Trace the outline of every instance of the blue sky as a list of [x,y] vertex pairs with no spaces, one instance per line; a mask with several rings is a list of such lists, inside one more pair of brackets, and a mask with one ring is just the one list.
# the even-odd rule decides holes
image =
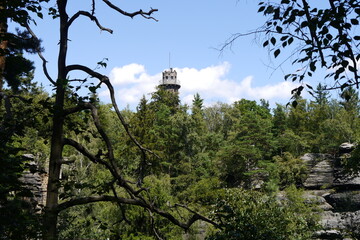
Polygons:
[[[222,1],[218,0],[176,1],[155,0],[121,1],[113,0],[113,3],[129,12],[136,11],[142,9],[146,11],[153,7],[160,10],[153,15],[159,22],[137,16],[133,19],[121,15],[106,7],[100,0],[97,5],[96,13],[103,26],[114,30],[113,35],[99,30],[94,23],[82,16],[73,25],[70,30],[68,64],[82,64],[94,68],[98,62],[107,57],[107,68],[97,70],[109,76],[116,90],[116,98],[120,106],[134,109],[143,95],[149,98],[149,93],[153,92],[161,77],[161,72],[169,67],[169,52],[170,54],[170,66],[177,70],[181,84],[180,95],[182,102],[190,104],[194,94],[199,93],[206,105],[210,105],[218,101],[227,103],[231,103],[242,98],[253,100],[266,99],[274,106],[275,102],[286,104],[290,97],[290,91],[299,84],[283,81],[283,74],[293,72],[292,68],[273,70],[284,59],[280,57],[276,62],[272,59],[266,49],[261,47],[261,37],[249,36],[238,39],[232,47],[221,53],[217,50],[232,34],[240,32],[245,33],[257,28],[263,24],[265,20],[263,16],[257,13],[257,1],[249,0],[234,0]],[[56,79],[56,61],[58,50],[58,21],[45,16],[44,20],[37,20],[37,26],[33,26],[34,32],[42,39],[45,50],[43,54],[47,60],[50,74]],[[69,16],[80,10],[91,10],[91,0],[69,0]],[[44,85],[46,89],[51,90],[51,85],[46,81],[41,69],[41,63],[35,55],[30,57],[36,64],[36,80]],[[100,89],[100,98],[105,103],[110,102],[106,89]],[[55,3],[53,2],[43,7],[48,7]],[[72,73],[71,77],[77,76]]]

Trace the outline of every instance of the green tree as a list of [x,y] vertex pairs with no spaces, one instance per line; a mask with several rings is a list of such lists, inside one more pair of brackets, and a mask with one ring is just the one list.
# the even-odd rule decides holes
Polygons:
[[[266,47],[276,59],[283,52],[289,52],[293,56],[297,56],[292,64],[299,66],[296,72],[285,75],[285,79],[302,82],[307,77],[312,77],[315,72],[320,68],[325,69],[325,78],[332,78],[334,81],[334,87],[328,89],[339,89],[343,90],[348,86],[359,86],[359,79],[357,62],[360,57],[360,53],[358,47],[360,37],[355,29],[359,23],[360,5],[358,1],[341,0],[335,1],[315,2],[307,0],[284,0],[280,1],[260,1],[258,11],[266,17],[266,22],[252,33],[256,34],[263,33],[265,38],[262,42],[263,47]],[[245,35],[240,33],[232,36],[225,44],[223,48],[230,46],[236,39]],[[292,91],[300,95],[305,86],[312,90],[313,86],[303,84]],[[287,55],[285,61],[291,59]]]
[[300,239],[310,239],[313,233],[317,228],[317,218],[310,208],[304,204],[299,192],[293,188],[287,189],[286,199],[280,202],[274,197],[268,196],[260,192],[238,189],[228,189],[218,202],[214,214],[214,218],[221,222],[221,228],[206,239],[210,240],[233,240],[242,239],[246,240],[257,239],[261,240]]
[[[33,64],[31,61],[23,57],[23,52],[32,53],[40,52],[41,50],[39,40],[31,36],[27,29],[29,21],[35,21],[30,16],[31,12],[36,13],[38,17],[42,18],[42,12],[41,3],[50,1],[48,0],[15,0],[13,1],[5,0],[0,3],[0,81],[0,91],[3,90],[4,79],[13,90],[17,90],[21,85],[21,81],[25,79],[23,77],[30,73],[34,69]],[[22,31],[17,29],[17,33],[12,33],[8,32],[8,21],[15,22],[19,26],[26,29]]]
[[359,113],[359,99],[358,92],[352,87],[348,87],[342,92],[341,92],[340,96],[342,100],[341,102],[340,100],[340,105],[342,105],[346,111],[354,115],[358,115]]
[[283,189],[292,185],[299,187],[301,187],[303,183],[307,176],[307,168],[305,164],[301,159],[297,158],[295,158],[292,154],[288,152],[284,152],[282,156],[275,156],[273,159],[277,167],[277,171],[279,180],[279,184],[282,189]]
[[[23,92],[10,98],[3,99],[7,107],[0,106],[0,157],[0,163],[2,170],[0,174],[0,213],[3,217],[0,224],[0,239],[35,239],[39,234],[41,229],[40,225],[41,218],[40,214],[36,213],[35,206],[31,200],[34,196],[30,190],[29,183],[25,183],[20,179],[23,175],[25,171],[30,171],[28,163],[29,159],[25,158],[23,154],[34,153],[35,159],[30,159],[37,163],[40,168],[44,167],[46,156],[46,150],[41,157],[37,152],[48,149],[43,139],[49,131],[42,119],[47,117],[48,112],[42,108],[42,102],[46,102],[47,95],[38,89],[28,89],[31,94]],[[35,98],[32,94],[37,94]]]
[[191,110],[202,110],[203,108],[203,100],[200,96],[199,93],[196,93],[194,96],[194,98],[192,102],[193,104],[193,109]]
[[273,124],[273,128],[272,130],[275,137],[279,136],[285,131],[287,123],[287,111],[285,107],[279,104],[276,104],[276,108],[273,109],[273,118],[272,120]]
[[269,110],[258,105],[253,101],[243,99],[234,103],[233,108],[227,113],[232,122],[225,144],[221,147],[217,156],[222,177],[227,185],[232,187],[244,184],[248,186],[251,182],[249,172],[255,169],[258,165],[259,160],[270,158],[272,149],[271,116]]
[[320,106],[324,106],[328,104],[329,103],[329,99],[330,95],[329,90],[325,90],[327,89],[327,86],[320,83],[317,86],[315,91],[314,92],[315,103]]

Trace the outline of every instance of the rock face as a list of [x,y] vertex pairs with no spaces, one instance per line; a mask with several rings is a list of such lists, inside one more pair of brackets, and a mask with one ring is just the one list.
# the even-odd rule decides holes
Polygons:
[[26,154],[22,156],[28,160],[30,161],[26,164],[28,165],[28,170],[25,171],[20,179],[31,192],[32,192],[33,196],[32,198],[28,199],[31,202],[34,207],[35,211],[40,212],[42,211],[45,205],[46,201],[46,197],[47,175],[45,171],[40,170],[36,164],[33,160],[34,156],[30,154]]
[[305,188],[310,189],[322,189],[329,185],[332,185],[334,181],[334,172],[333,167],[334,163],[332,158],[328,155],[322,154],[313,154],[309,153],[304,155],[301,159],[305,162],[310,170],[308,177],[303,184]]
[[324,229],[315,234],[316,239],[339,239],[343,240],[360,239],[360,175],[352,176],[344,172],[344,170],[341,165],[341,158],[344,154],[348,154],[356,147],[348,142],[340,145],[338,157],[325,154],[305,154],[301,159],[307,164],[309,171],[308,178],[304,181],[303,185],[306,190],[304,196],[309,202],[317,203],[322,210],[320,222]]

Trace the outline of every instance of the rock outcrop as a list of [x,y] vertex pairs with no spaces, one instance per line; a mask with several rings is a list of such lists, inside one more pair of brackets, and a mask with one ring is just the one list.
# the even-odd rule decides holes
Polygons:
[[33,195],[34,196],[28,199],[34,207],[35,211],[40,212],[42,211],[45,205],[46,201],[46,195],[47,177],[47,173],[43,170],[39,169],[38,165],[36,164],[34,160],[34,156],[30,154],[26,154],[22,156],[29,162],[27,164],[26,162],[27,168],[28,170],[25,171],[20,179],[24,184],[26,188],[28,188],[32,193]]
[[305,154],[301,159],[308,165],[309,172],[308,176],[303,185],[306,190],[304,196],[309,202],[317,203],[322,210],[320,222],[324,229],[317,232],[315,236],[318,239],[336,239],[343,240],[360,239],[360,175],[351,175],[345,172],[341,165],[341,159],[344,154],[349,154],[355,147],[353,144],[345,143],[340,146],[338,157],[326,154]]

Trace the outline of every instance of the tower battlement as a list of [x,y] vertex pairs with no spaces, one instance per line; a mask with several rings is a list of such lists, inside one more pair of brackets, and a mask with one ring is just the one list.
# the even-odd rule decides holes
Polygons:
[[162,74],[162,80],[160,80],[159,86],[165,88],[163,89],[171,91],[175,92],[178,92],[178,90],[181,87],[180,82],[177,78],[177,71],[172,68],[168,69],[170,70],[165,70]]

